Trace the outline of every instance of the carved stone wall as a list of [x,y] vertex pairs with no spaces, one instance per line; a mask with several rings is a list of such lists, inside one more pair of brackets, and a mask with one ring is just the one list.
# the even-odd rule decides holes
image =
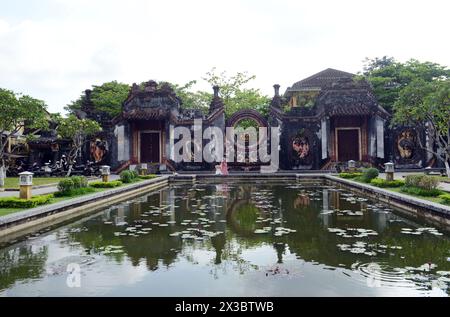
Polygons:
[[280,163],[282,169],[306,170],[317,169],[320,167],[322,161],[321,156],[322,148],[321,150],[322,144],[319,137],[321,124],[315,121],[310,122],[299,119],[295,120],[284,120],[282,126],[282,130],[280,142],[281,151],[280,154]]

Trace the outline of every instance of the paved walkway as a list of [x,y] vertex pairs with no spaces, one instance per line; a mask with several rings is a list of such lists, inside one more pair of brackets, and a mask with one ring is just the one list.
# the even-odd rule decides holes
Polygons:
[[[53,193],[58,191],[57,186],[51,186],[49,187],[48,187],[33,189],[32,192],[33,195],[44,195]],[[19,191],[6,191],[4,192],[0,192],[0,197],[19,197]],[[114,181],[120,179],[120,175],[111,175],[109,180]],[[92,180],[88,181],[90,182],[94,182],[100,180],[100,178]]]

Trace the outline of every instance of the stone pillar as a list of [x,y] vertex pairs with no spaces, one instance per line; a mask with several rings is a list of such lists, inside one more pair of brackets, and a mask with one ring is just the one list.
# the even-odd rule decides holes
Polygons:
[[5,182],[6,174],[5,169],[2,165],[0,168],[0,189],[5,186]]
[[323,160],[328,158],[328,147],[329,125],[329,121],[325,118],[324,117],[321,121],[321,140],[322,158]]
[[384,125],[385,121],[381,118],[377,116],[376,121],[376,129],[377,149],[377,157],[380,158],[385,158],[384,149]]

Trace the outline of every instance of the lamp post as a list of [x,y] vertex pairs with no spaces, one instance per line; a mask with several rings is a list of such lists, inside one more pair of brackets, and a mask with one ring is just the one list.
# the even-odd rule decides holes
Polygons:
[[143,163],[143,164],[140,165],[140,169],[139,171],[141,176],[145,176],[147,174],[148,168],[148,164]]
[[101,169],[102,181],[107,183],[108,181],[109,183],[109,177],[111,173],[110,170],[110,166],[105,165],[101,167]]
[[394,179],[394,174],[395,170],[394,163],[390,162],[389,163],[385,163],[385,167],[386,179],[388,181],[393,181]]
[[28,200],[32,198],[31,189],[32,191],[33,180],[33,176],[34,174],[30,172],[24,172],[19,174],[20,197],[20,199],[23,199]]
[[355,172],[356,168],[356,161],[352,160],[348,161],[348,167],[350,172]]

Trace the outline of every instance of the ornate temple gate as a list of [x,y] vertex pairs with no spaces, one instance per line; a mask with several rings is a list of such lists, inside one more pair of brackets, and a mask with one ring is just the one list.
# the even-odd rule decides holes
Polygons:
[[[245,109],[236,112],[227,120],[226,125],[227,128],[231,127],[235,127],[239,125],[242,121],[246,120],[250,120],[256,123],[258,129],[257,130],[262,127],[268,128],[268,123],[265,117],[258,112],[252,109]],[[249,143],[249,139],[248,134],[246,135],[245,144],[245,162],[239,162],[237,155],[237,141],[235,138],[235,156],[233,162],[228,163],[230,167],[236,169],[242,169],[247,171],[253,169],[258,169],[262,166],[267,164],[261,162],[258,157],[256,162],[250,162],[249,154],[250,150],[254,150],[258,151],[261,141],[258,133],[257,149],[250,148]],[[269,135],[266,136],[270,139]]]

